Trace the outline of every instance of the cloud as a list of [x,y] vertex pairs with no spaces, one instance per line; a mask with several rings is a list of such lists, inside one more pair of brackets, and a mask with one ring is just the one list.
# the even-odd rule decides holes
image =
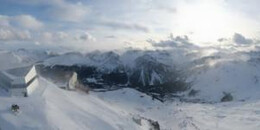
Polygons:
[[5,27],[10,26],[9,17],[4,15],[0,15],[0,27]]
[[55,38],[56,38],[53,33],[49,32],[45,32],[41,33],[40,37],[44,39],[41,41],[48,41],[46,42],[51,41]]
[[224,42],[229,40],[226,38],[220,38],[216,41],[220,42]]
[[59,31],[61,32],[57,32],[56,35],[59,39],[65,39],[70,36],[66,33],[64,32]]
[[233,43],[234,42],[238,44],[249,44],[253,42],[253,40],[252,39],[248,39],[243,36],[242,34],[236,33],[233,35],[232,41],[233,39]]
[[90,34],[90,33],[77,30],[78,31],[58,32],[43,32],[39,33],[34,37],[33,42],[34,44],[43,46],[47,46],[60,47],[69,49],[86,50],[96,46],[96,38]]
[[30,5],[34,6],[48,4],[52,4],[56,3],[57,4],[61,2],[63,0],[18,0],[20,1],[14,0],[2,0],[0,1],[5,1],[6,2],[18,4],[25,5]]
[[11,22],[20,27],[27,29],[33,29],[33,30],[42,28],[43,27],[43,23],[38,20],[32,16],[30,15],[21,15],[13,17],[10,18]]
[[104,37],[108,39],[113,39],[118,38],[116,36],[112,35],[109,35],[107,36]]
[[[36,12],[31,12],[32,14],[36,14],[40,17],[46,18],[50,19],[54,21],[69,22],[82,22],[86,17],[90,10],[90,8],[80,2],[68,0],[17,0],[1,0],[5,3],[9,3],[16,6],[25,8],[34,9]],[[1,1],[0,3],[1,5]]]
[[25,15],[10,16],[0,15],[0,28],[3,27],[1,28],[6,27],[4,28],[8,27],[24,29],[31,30],[36,30],[41,28],[45,25],[43,23],[32,16],[30,15],[25,14]]
[[58,31],[60,32],[49,32],[45,31],[47,32],[41,32],[36,34],[34,40],[36,40],[36,41],[48,44],[62,44],[66,41],[71,41],[71,40],[73,36],[70,35],[66,32]]
[[[175,36],[171,35],[169,38],[162,41],[147,40],[150,43],[155,47],[175,47],[189,45],[191,41],[196,41],[196,39],[211,39],[211,35],[216,36],[212,41],[219,37],[225,37],[231,33],[229,32],[244,32],[245,34],[252,35],[249,33],[252,29],[246,27],[243,20],[237,20],[242,23],[241,28],[236,28],[236,25],[223,29],[229,33],[223,33],[219,34],[214,32],[222,31],[220,27],[219,30],[209,32],[213,34],[201,33],[196,33],[197,27],[192,27],[192,20],[188,20],[190,15],[186,17],[180,14],[194,14],[192,12],[193,8],[188,7],[200,8],[200,1],[194,2],[189,1],[166,0],[163,2],[159,0],[113,0],[109,1],[105,0],[17,0],[0,0],[0,12],[11,16],[0,15],[0,18],[1,40],[23,39],[38,41],[42,44],[46,43],[63,45],[64,44],[76,44],[87,45],[92,42],[94,44],[99,42],[103,45],[111,45],[111,43],[115,43],[124,47],[123,41],[133,41],[132,46],[137,46],[144,42],[148,37],[153,37],[156,39],[164,36],[170,32],[173,32],[178,35],[186,34],[189,32],[195,32],[190,37],[184,36]],[[244,44],[249,42],[251,40],[239,35],[228,39],[230,43],[233,39],[236,43]],[[197,11],[197,15],[201,15],[199,11],[204,11],[204,3],[201,10]],[[217,2],[216,9],[223,4]],[[208,28],[203,23],[202,30]],[[227,12],[227,16],[234,13],[227,11]],[[220,39],[224,45],[225,43],[225,39]],[[227,22],[219,23],[224,26]],[[224,5],[223,10],[219,12],[226,11]],[[205,2],[206,7],[209,3]],[[202,18],[205,13],[202,12]],[[259,26],[255,26],[257,29]],[[211,7],[211,2],[209,4]]]
[[101,22],[101,25],[114,29],[123,30],[130,30],[143,32],[147,33],[151,31],[150,30],[147,26],[136,23],[130,23],[115,21],[105,21]]
[[168,13],[176,13],[177,11],[176,4],[170,4],[168,3],[173,3],[175,2],[171,0],[169,1],[165,0],[167,1],[162,2],[159,0],[154,0],[153,3],[150,3],[150,9],[153,10],[164,11]]
[[10,16],[0,15],[0,40],[3,41],[25,41],[32,40],[32,31],[35,31],[43,27],[44,24],[32,16],[30,15],[24,15]]
[[84,33],[77,37],[76,38],[76,39],[84,41],[96,41],[96,38],[94,37],[90,34],[86,32],[84,32]]
[[10,16],[0,15],[0,40],[3,41],[11,41],[30,40],[32,39],[32,35],[30,31],[31,29],[35,29],[41,27],[39,26],[43,26],[43,24],[31,16],[30,15],[26,15]]
[[58,45],[65,46],[69,46],[71,47],[76,46],[83,45],[87,43],[94,42],[96,41],[96,38],[90,34],[86,32],[65,32],[59,31],[61,32],[42,32],[35,35],[34,40],[35,41],[39,42],[41,44]]
[[168,12],[169,13],[176,13],[177,11],[177,9],[176,8],[168,7],[158,7],[159,10],[163,10]]
[[170,35],[168,40],[163,40],[159,42],[157,42],[151,39],[149,39],[146,41],[152,45],[152,46],[157,47],[180,47],[195,46],[191,43],[190,42],[188,36],[184,35],[185,36],[178,36],[174,37],[172,33],[171,35]]
[[50,14],[51,18],[55,20],[63,21],[68,22],[81,22],[85,19],[87,15],[90,11],[90,9],[81,3],[79,2],[75,4],[74,3],[70,3],[63,1],[62,1],[58,4],[53,5],[47,10],[47,14]]
[[31,39],[31,35],[29,31],[22,31],[9,28],[3,29],[5,28],[0,28],[0,40],[3,41],[18,40],[29,40]]

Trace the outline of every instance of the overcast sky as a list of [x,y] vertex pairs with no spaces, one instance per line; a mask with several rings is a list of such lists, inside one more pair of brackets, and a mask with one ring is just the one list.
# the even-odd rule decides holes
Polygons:
[[21,44],[48,45],[90,49],[95,48],[95,49],[112,48],[112,49],[124,47],[143,47],[148,45],[147,39],[159,40],[169,36],[171,33],[176,36],[181,35],[186,35],[192,40],[197,43],[210,42],[215,42],[218,38],[231,37],[233,34],[238,33],[250,38],[258,38],[260,34],[260,1],[258,0],[0,0],[0,44]]

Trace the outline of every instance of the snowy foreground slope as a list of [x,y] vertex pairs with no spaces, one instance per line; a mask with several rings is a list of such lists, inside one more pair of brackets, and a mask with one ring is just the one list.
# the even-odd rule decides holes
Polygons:
[[[258,130],[260,126],[260,101],[237,102],[210,104],[171,102],[162,103],[158,101],[154,100],[150,97],[133,89],[127,88],[114,91],[85,94],[77,91],[68,91],[58,88],[53,84],[41,78],[38,90],[30,98],[4,97],[0,97],[0,128],[3,130],[21,130],[40,129],[44,130],[49,129],[54,129],[70,130],[74,129],[85,130],[89,129],[92,130],[131,130],[150,129],[143,121],[141,126],[133,121],[133,117],[143,117],[155,120],[159,122],[161,129],[168,130],[229,130],[233,129],[240,130]],[[10,110],[10,106],[14,103],[19,104],[21,108],[21,112],[17,115],[13,114]]]
[[[41,86],[39,87],[46,87],[38,90],[44,92],[38,92],[35,95],[28,98],[5,97],[1,97],[0,100],[1,104],[0,109],[0,128],[4,130],[9,130],[20,129],[18,130],[40,129],[45,130],[50,129],[73,130],[79,129],[82,130],[90,129],[97,130],[107,130],[122,129],[122,128],[131,130],[136,129],[142,129],[138,125],[133,122],[131,116],[127,113],[116,107],[113,107],[110,103],[103,101],[91,94],[87,96],[85,93],[69,92],[58,88],[54,85],[42,79],[40,80]],[[15,115],[10,111],[10,107],[12,103],[18,104],[21,108],[21,113]]]

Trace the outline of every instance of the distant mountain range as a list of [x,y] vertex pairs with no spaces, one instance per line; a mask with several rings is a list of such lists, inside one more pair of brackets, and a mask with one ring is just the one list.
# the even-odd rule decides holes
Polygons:
[[[37,64],[40,71],[43,75],[49,72],[56,73],[64,71],[75,71],[78,73],[80,82],[89,87],[94,91],[105,91],[117,89],[124,87],[130,87],[146,93],[160,100],[164,100],[170,97],[176,96],[190,100],[194,100],[196,99],[208,101],[219,101],[223,96],[223,92],[230,93],[235,96],[235,100],[242,100],[249,99],[253,96],[258,97],[258,93],[260,76],[260,53],[258,49],[252,50],[241,50],[231,52],[227,50],[218,48],[210,48],[205,49],[201,48],[190,49],[178,47],[180,48],[165,50],[139,50],[113,51],[105,52],[95,51],[90,53],[84,54],[77,52],[71,52],[59,54],[48,51],[41,51],[21,49],[13,51],[0,51],[0,62],[9,61],[11,65],[24,64]],[[0,65],[6,67],[9,63]],[[196,94],[189,94],[192,92],[196,92]],[[247,89],[248,93],[243,92]]]

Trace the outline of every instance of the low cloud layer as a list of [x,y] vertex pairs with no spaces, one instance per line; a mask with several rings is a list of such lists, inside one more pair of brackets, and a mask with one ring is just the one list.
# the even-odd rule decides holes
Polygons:
[[38,20],[34,17],[30,15],[24,15],[10,16],[0,15],[0,27],[3,28],[13,27],[14,28],[18,28],[30,30],[34,30],[42,28],[45,25],[40,21]]
[[7,29],[0,28],[0,42],[1,40],[5,41],[9,41],[20,40],[30,40],[32,38],[30,32],[28,31],[23,31],[9,28]]
[[241,44],[249,44],[253,42],[253,40],[251,39],[245,38],[242,34],[236,33],[235,33],[232,40],[233,40],[234,43]]
[[32,16],[30,15],[26,15],[10,16],[0,15],[0,40],[7,41],[13,41],[18,40],[16,41],[23,40],[31,40],[32,38],[32,36],[31,31],[35,31],[41,29],[44,25],[43,23]]
[[155,40],[149,39],[147,41],[149,44],[150,42],[152,46],[157,47],[181,47],[194,46],[189,40],[188,36],[184,35],[185,36],[175,36],[172,34],[171,34],[168,39],[169,40],[162,40],[159,42],[153,41]]
[[50,15],[53,20],[63,21],[70,22],[80,22],[85,20],[86,16],[90,11],[90,9],[86,6],[79,2],[74,4],[63,1],[62,1],[58,4],[54,4],[49,8],[48,8],[46,12]]
[[138,31],[146,33],[150,32],[150,31],[149,27],[146,26],[141,24],[135,23],[122,22],[116,21],[104,21],[99,24],[101,25],[112,29],[119,30],[125,30]]
[[96,41],[95,37],[94,37],[90,34],[88,32],[84,32],[84,33],[76,37],[76,39],[84,41]]
[[43,27],[43,23],[38,20],[32,16],[30,15],[20,15],[12,18],[10,18],[10,22],[15,24],[16,25],[25,29],[33,29],[31,30],[39,29]]

